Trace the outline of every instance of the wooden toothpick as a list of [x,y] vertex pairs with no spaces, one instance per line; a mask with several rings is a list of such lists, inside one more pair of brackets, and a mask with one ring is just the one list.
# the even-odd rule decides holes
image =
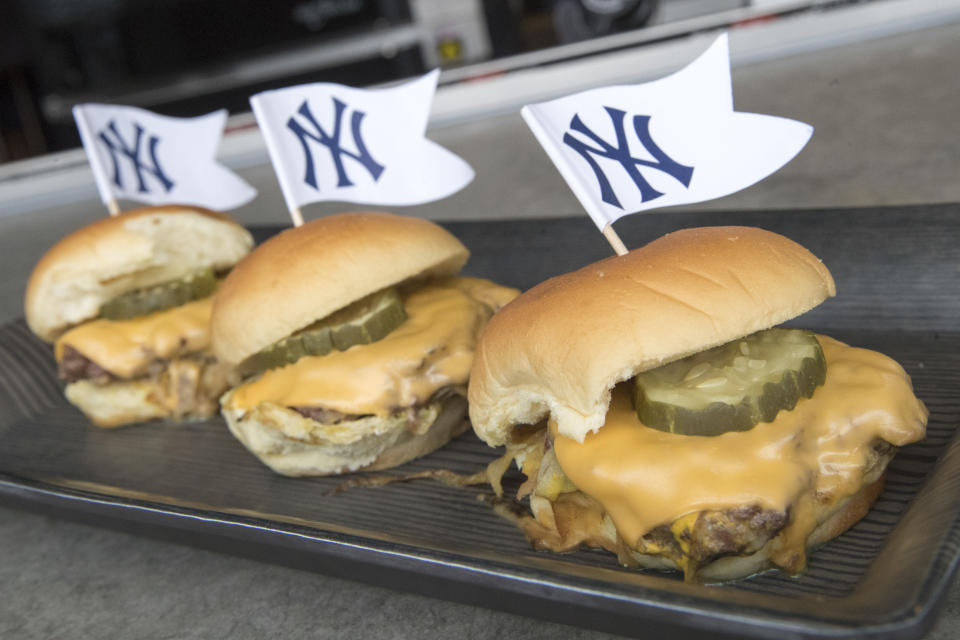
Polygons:
[[301,211],[298,207],[295,207],[290,209],[289,213],[293,223],[294,227],[303,226],[304,222]]
[[607,224],[602,231],[602,233],[616,253],[619,256],[625,255],[628,251],[628,250],[618,235],[614,230],[611,224]]
[[110,199],[107,204],[109,215],[112,217],[119,215],[121,212],[118,203],[116,199]]

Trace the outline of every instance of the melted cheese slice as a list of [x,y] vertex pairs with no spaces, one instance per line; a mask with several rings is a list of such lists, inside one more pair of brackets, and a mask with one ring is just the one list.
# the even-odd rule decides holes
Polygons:
[[[819,335],[828,366],[826,380],[811,399],[801,399],[793,411],[781,411],[773,422],[761,424],[745,432],[730,432],[713,437],[675,435],[642,426],[632,407],[627,384],[615,388],[604,428],[587,436],[582,444],[556,433],[556,424],[551,424],[557,458],[573,484],[602,504],[626,542],[635,547],[641,537],[659,525],[671,523],[692,512],[752,504],[783,511],[803,497],[815,495],[832,503],[859,491],[872,442],[878,437],[898,446],[923,438],[928,410],[913,394],[910,379],[900,365],[880,353],[851,347]],[[802,528],[812,530],[817,524],[808,517]]]
[[489,289],[491,294],[501,295],[504,288],[486,281],[454,279],[443,283],[418,289],[406,295],[404,302],[408,317],[405,322],[381,340],[370,344],[357,345],[345,351],[334,351],[322,356],[307,356],[290,365],[265,372],[259,379],[236,388],[225,400],[225,408],[247,411],[264,402],[284,406],[322,407],[354,415],[386,415],[399,409],[423,403],[442,387],[466,384],[478,335],[492,312],[477,289]]
[[122,378],[130,378],[141,374],[152,361],[158,358],[171,358],[207,349],[210,343],[209,326],[213,296],[177,307],[127,320],[114,320],[98,319],[79,326],[62,335],[55,344],[55,356],[58,362],[63,358],[64,347],[68,345],[116,376]]

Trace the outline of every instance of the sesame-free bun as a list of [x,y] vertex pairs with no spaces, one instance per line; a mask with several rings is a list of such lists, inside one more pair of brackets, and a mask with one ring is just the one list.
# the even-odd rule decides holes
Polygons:
[[286,476],[326,476],[358,471],[372,471],[392,468],[432,452],[469,428],[466,418],[466,404],[463,396],[454,394],[441,401],[412,411],[402,410],[386,416],[364,416],[327,426],[304,416],[289,408],[271,404],[263,404],[248,412],[227,408],[229,391],[223,401],[223,415],[232,434],[252,453],[275,472]]
[[99,385],[89,380],[82,380],[66,385],[65,395],[70,402],[81,410],[92,423],[100,427],[111,428],[150,420],[170,417],[172,412],[162,402],[158,392],[158,383],[148,378],[142,378],[133,380],[119,381],[106,385]]
[[208,359],[193,359],[189,358],[174,358],[166,363],[162,374],[115,380],[104,384],[87,378],[66,384],[64,392],[69,402],[77,407],[97,426],[111,428],[156,419],[179,420],[205,418],[216,415],[219,397],[239,380],[231,368]]
[[835,284],[827,268],[804,247],[778,234],[751,227],[708,227],[676,231],[623,256],[612,257],[544,282],[518,297],[492,318],[477,348],[470,377],[469,396],[470,416],[476,433],[493,447],[509,443],[514,424],[536,424],[548,416],[556,420],[560,433],[579,442],[604,424],[613,385],[636,374],[789,320],[835,295]]
[[468,251],[454,236],[434,223],[417,218],[370,212],[340,214],[313,220],[299,227],[285,230],[267,241],[237,265],[219,288],[215,298],[211,322],[213,349],[220,361],[235,364],[300,329],[375,291],[413,278],[456,274],[468,258]]
[[225,269],[233,265],[250,250],[254,241],[247,231],[224,214],[192,206],[158,206],[138,209],[103,219],[80,229],[63,238],[48,251],[36,265],[28,283],[25,299],[25,312],[28,325],[42,339],[51,341],[68,328],[96,317],[104,303],[124,293],[143,287],[178,278],[202,268]]

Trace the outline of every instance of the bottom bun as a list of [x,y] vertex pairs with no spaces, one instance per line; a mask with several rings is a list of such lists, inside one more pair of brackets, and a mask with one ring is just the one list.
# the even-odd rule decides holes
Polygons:
[[[834,505],[818,507],[816,517],[820,523],[806,540],[805,551],[821,545],[843,533],[866,515],[883,490],[885,479],[885,473],[879,479],[864,487],[857,493]],[[724,582],[750,576],[774,567],[771,557],[780,543],[780,537],[774,537],[759,550],[752,554],[744,556],[728,556],[719,558],[699,567],[695,577],[696,581],[708,583]],[[660,562],[664,558],[655,558]]]
[[384,417],[367,416],[334,424],[320,423],[286,407],[265,403],[248,412],[227,409],[230,392],[222,400],[222,413],[232,433],[252,453],[275,472],[289,476],[314,476],[333,475],[362,470],[380,470],[394,467],[434,451],[470,427],[466,417],[466,399],[460,395],[452,395],[419,408],[397,412]]
[[68,384],[65,389],[66,398],[76,406],[97,426],[111,428],[157,419],[204,419],[216,414],[218,397],[237,381],[233,368],[217,362],[207,355],[172,360],[152,377],[145,377],[128,380],[116,380],[105,384],[82,380]]
[[67,385],[65,389],[65,397],[83,412],[95,425],[106,428],[112,428],[149,420],[168,417],[172,412],[160,402],[156,383],[148,379],[115,382],[101,386],[89,380],[82,380]]

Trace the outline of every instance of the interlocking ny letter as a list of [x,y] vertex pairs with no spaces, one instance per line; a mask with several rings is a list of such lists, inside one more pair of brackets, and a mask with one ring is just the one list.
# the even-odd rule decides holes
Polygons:
[[344,168],[342,156],[346,156],[360,163],[371,175],[376,183],[384,170],[384,166],[375,161],[368,151],[361,136],[360,127],[365,113],[355,109],[351,117],[351,132],[357,153],[346,150],[340,146],[342,117],[347,105],[334,97],[335,117],[333,135],[329,135],[318,123],[310,110],[306,100],[302,103],[297,112],[312,126],[314,132],[307,131],[292,115],[287,122],[287,126],[298,138],[304,151],[306,168],[304,181],[313,188],[319,190],[317,183],[313,157],[308,142],[308,138],[324,146],[329,150],[337,172],[337,187],[349,186],[353,185]]
[[[113,168],[113,182],[118,188],[124,189],[120,171],[120,164],[118,156],[127,158],[131,163],[136,175],[139,193],[146,193],[150,191],[145,182],[144,172],[154,176],[167,193],[173,188],[174,183],[163,171],[157,159],[156,152],[160,139],[155,135],[149,135],[148,142],[149,165],[141,156],[144,128],[138,123],[134,122],[135,140],[132,146],[128,145],[117,129],[115,120],[110,120],[106,128],[100,131],[98,135],[99,140],[105,144],[110,154]],[[112,134],[112,139],[108,134]]]
[[575,114],[570,123],[570,128],[588,137],[600,147],[594,147],[566,132],[562,141],[579,153],[586,161],[595,174],[600,187],[602,200],[611,205],[623,209],[607,177],[593,156],[598,156],[616,161],[622,166],[639,190],[643,203],[664,195],[648,183],[638,167],[643,166],[658,170],[670,175],[686,187],[690,184],[693,172],[693,167],[682,165],[672,159],[656,145],[649,132],[650,116],[638,115],[633,117],[633,126],[639,141],[655,161],[641,159],[631,156],[624,128],[625,111],[608,107],[604,107],[611,119],[616,134],[616,147],[610,144],[584,125],[579,116]]

